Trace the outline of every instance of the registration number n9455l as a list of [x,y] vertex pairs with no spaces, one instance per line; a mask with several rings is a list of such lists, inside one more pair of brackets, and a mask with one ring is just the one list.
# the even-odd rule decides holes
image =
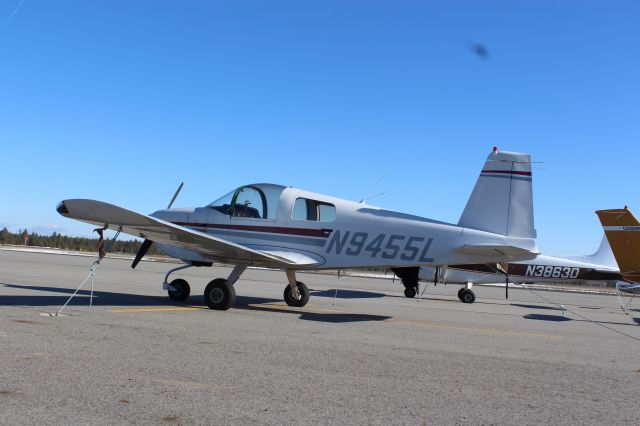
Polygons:
[[326,253],[344,254],[350,256],[368,256],[372,258],[397,259],[410,262],[416,260],[421,263],[430,263],[434,260],[427,256],[434,238],[430,238],[392,234],[375,234],[370,236],[368,232],[356,232],[346,231],[342,233],[338,230],[334,231],[326,249]]

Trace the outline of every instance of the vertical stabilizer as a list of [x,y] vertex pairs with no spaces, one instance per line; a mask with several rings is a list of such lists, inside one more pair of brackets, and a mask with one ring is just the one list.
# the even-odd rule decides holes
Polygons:
[[489,155],[481,172],[477,182],[458,223],[459,226],[515,237],[528,238],[536,238],[536,232],[534,227],[532,189],[531,159],[529,154],[506,152],[501,152],[494,148],[493,152]]
[[623,278],[635,282],[640,282],[640,223],[626,207],[625,209],[600,210],[596,212],[604,229],[605,233],[614,255]]
[[606,266],[614,268],[618,268],[617,263],[606,236],[603,235],[601,242],[596,252],[591,255],[585,257],[585,260],[591,263],[598,265]]

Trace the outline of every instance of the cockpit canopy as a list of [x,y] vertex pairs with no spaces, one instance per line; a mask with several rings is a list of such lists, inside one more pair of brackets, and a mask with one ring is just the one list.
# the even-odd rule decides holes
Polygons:
[[262,219],[268,219],[272,220],[276,218],[278,204],[281,194],[285,187],[271,184],[254,184],[240,187],[232,191],[207,206],[229,216]]

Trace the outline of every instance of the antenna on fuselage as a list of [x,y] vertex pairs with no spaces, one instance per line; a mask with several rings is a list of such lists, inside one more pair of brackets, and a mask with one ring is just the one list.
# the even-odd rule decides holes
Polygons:
[[374,184],[367,192],[364,197],[361,198],[363,199],[360,199],[359,203],[364,204],[367,199],[369,199],[377,197],[385,194],[385,192],[379,193],[373,196],[369,196],[378,185],[386,176],[389,172],[388,169]]

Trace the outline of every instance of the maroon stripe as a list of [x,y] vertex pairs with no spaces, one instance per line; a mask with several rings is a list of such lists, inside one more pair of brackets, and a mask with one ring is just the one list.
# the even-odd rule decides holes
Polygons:
[[496,170],[482,170],[481,174],[482,173],[487,173],[506,174],[519,175],[528,176],[532,176],[531,172],[522,171]]
[[174,224],[187,227],[194,227],[209,228],[224,229],[248,231],[271,233],[317,237],[327,238],[333,230],[325,229],[289,228],[285,227],[259,226],[241,225],[214,224],[206,223],[173,222]]

